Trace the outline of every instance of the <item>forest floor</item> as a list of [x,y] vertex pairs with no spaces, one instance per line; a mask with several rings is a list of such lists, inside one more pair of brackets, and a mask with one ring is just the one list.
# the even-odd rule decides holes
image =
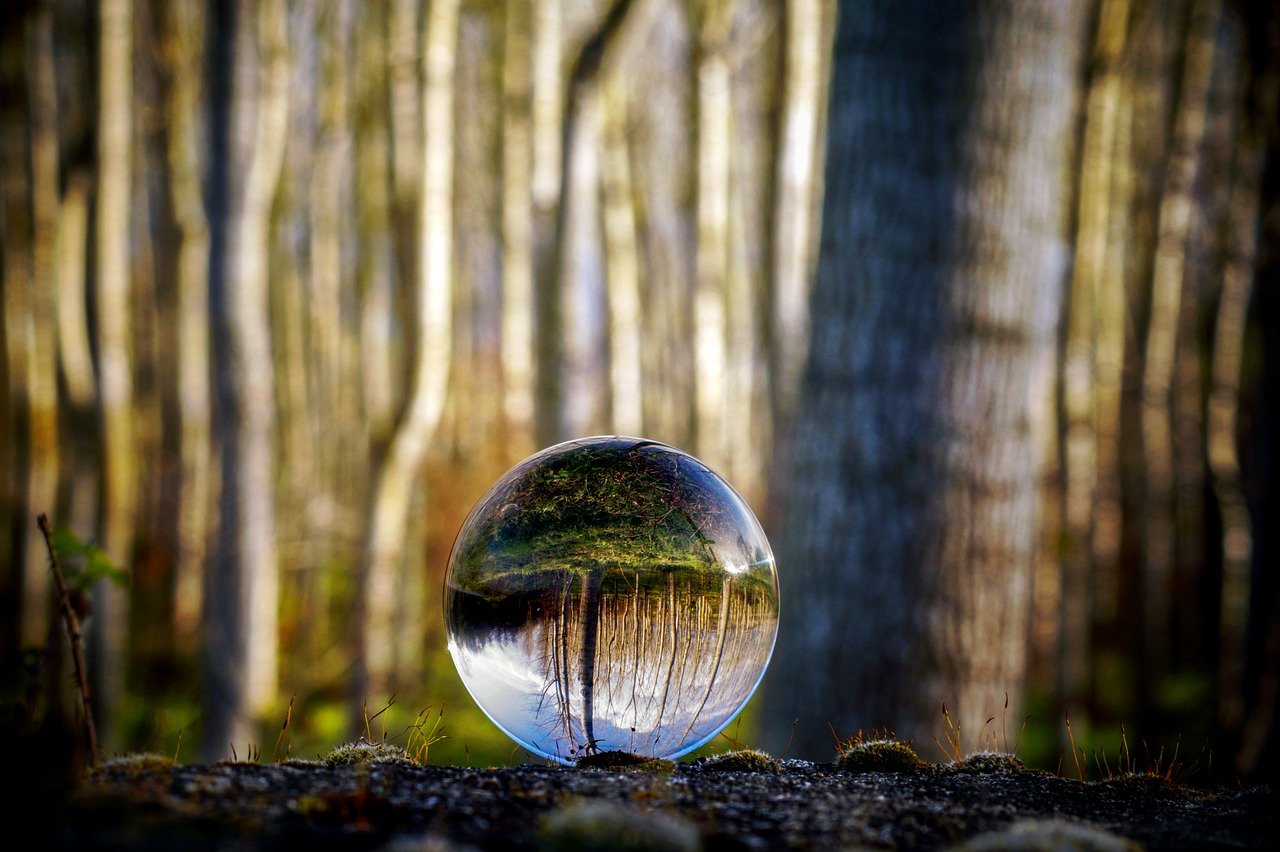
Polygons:
[[619,771],[543,766],[485,769],[393,763],[329,765],[319,763],[174,765],[161,758],[125,757],[100,765],[48,819],[53,847],[155,849],[301,848],[484,849],[735,849],[883,847],[997,849],[1110,849],[1153,848],[1266,848],[1280,838],[1280,793],[1267,788],[1209,793],[1186,788],[1156,776],[1133,775],[1086,783],[1024,768],[1013,758],[974,760],[895,773],[837,771],[834,765],[782,760],[773,771],[720,771],[702,761],[654,770]]

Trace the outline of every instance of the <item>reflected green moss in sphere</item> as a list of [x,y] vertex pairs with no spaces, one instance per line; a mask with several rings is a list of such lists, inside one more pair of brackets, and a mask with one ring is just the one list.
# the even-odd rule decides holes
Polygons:
[[506,473],[471,511],[455,542],[446,577],[445,608],[449,650],[467,688],[485,713],[505,732],[532,753],[566,763],[597,752],[618,751],[665,759],[677,758],[711,739],[737,714],[756,689],[771,656],[778,625],[778,585],[773,556],[761,527],[742,497],[697,458],[655,441],[612,436],[573,440],[539,452]]

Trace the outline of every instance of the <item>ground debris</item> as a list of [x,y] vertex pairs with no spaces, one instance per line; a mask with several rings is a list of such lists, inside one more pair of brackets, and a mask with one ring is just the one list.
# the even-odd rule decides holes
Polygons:
[[68,804],[58,839],[63,848],[171,849],[178,837],[185,851],[228,847],[285,848],[305,843],[356,849],[425,844],[426,848],[539,849],[547,842],[557,814],[577,814],[579,804],[641,815],[706,849],[888,847],[943,848],[1002,831],[1026,821],[1089,827],[1148,848],[1265,847],[1280,834],[1280,794],[1267,788],[1218,793],[1132,784],[1084,783],[1036,771],[960,772],[933,768],[905,774],[841,772],[832,764],[780,761],[778,772],[714,772],[686,763],[670,774],[606,772],[551,766],[481,769],[389,763],[300,766],[250,764],[128,766],[94,774]]

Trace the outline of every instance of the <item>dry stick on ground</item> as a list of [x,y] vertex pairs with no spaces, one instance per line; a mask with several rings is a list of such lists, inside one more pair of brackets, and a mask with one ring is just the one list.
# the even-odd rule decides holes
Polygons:
[[93,717],[91,688],[86,664],[80,623],[70,599],[70,593],[53,543],[47,514],[41,513],[37,519],[37,525],[44,539],[52,572],[56,583],[59,597],[58,604],[70,643],[77,685],[81,698],[84,729],[89,752],[90,765],[97,764],[100,755],[96,728]]

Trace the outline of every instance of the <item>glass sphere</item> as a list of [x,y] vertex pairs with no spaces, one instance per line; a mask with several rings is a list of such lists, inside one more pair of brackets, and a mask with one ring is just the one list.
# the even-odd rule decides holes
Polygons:
[[444,588],[448,646],[462,680],[477,703],[497,726],[531,752],[566,764],[590,753],[615,750],[672,760],[707,742],[732,720],[755,691],[769,662],[777,633],[779,602],[774,558],[763,531],[748,505],[724,480],[696,458],[659,442],[625,437],[593,437],[559,444],[533,455],[505,474],[470,512],[453,547]]

